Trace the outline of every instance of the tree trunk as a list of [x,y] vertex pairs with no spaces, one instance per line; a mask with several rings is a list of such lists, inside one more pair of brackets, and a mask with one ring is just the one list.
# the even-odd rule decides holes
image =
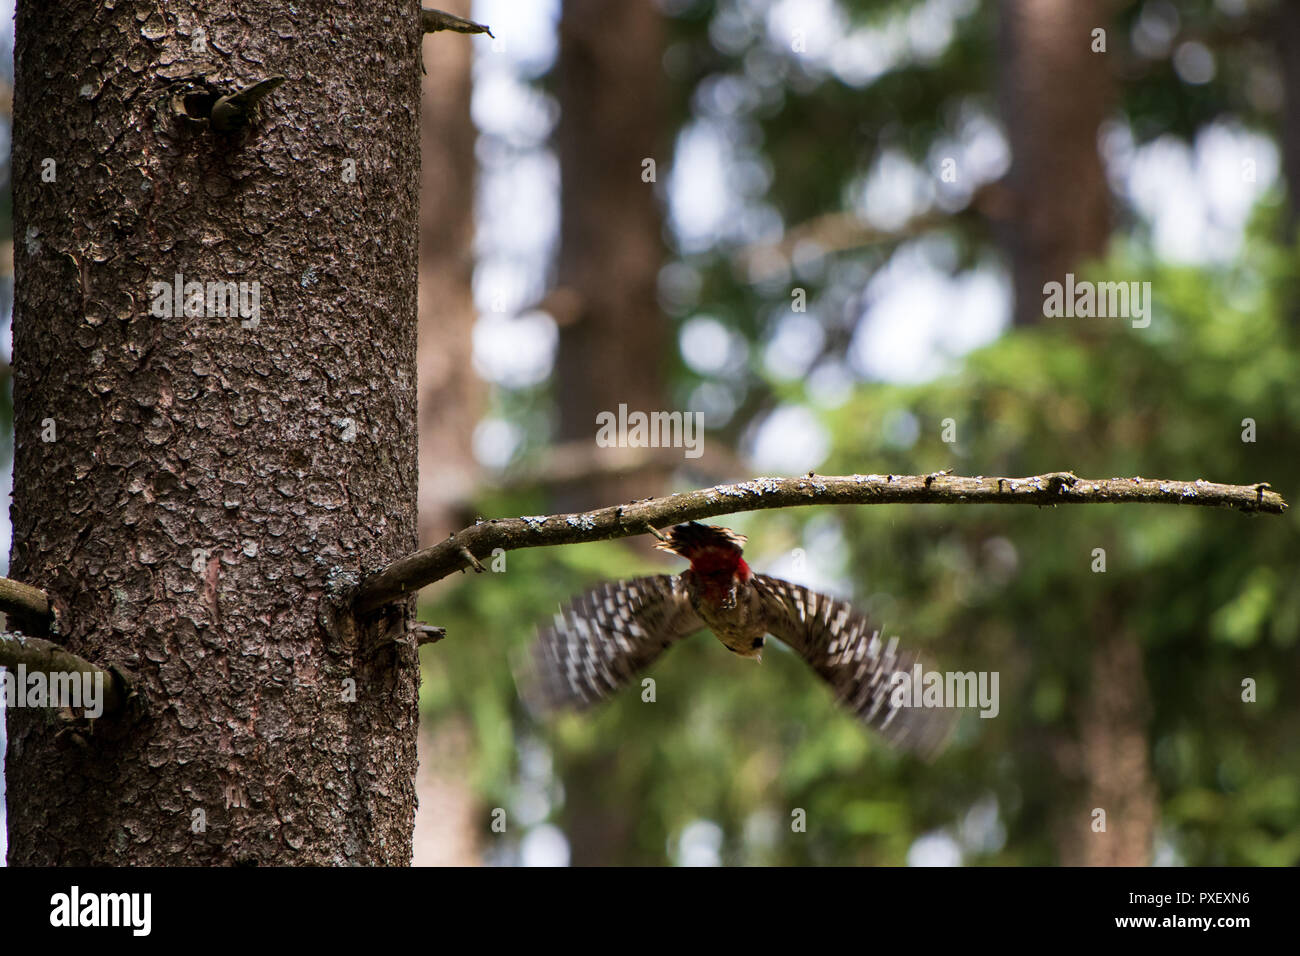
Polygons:
[[[412,548],[416,539],[416,307],[419,55],[418,5],[349,4],[310,14],[261,0],[239,5],[200,0],[177,9],[139,0],[48,4],[18,0],[15,69],[15,314],[15,475],[12,574],[49,591],[60,614],[59,640],[78,655],[127,670],[137,696],[126,714],[73,735],[22,709],[11,712],[9,770],[11,861],[20,864],[408,864],[414,802],[417,666],[413,644],[376,644],[381,632],[401,638],[409,606],[357,627],[332,609],[351,580]],[[259,315],[155,317],[157,284],[178,274],[186,281],[260,283]],[[204,114],[214,92],[228,93],[274,74],[287,76],[242,130],[225,133],[175,110]],[[41,180],[47,157],[57,162],[57,181]],[[41,440],[50,419],[57,440]]]
[[[1158,818],[1158,796],[1150,765],[1147,726],[1149,719],[1149,688],[1145,679],[1142,650],[1113,614],[1105,613],[1099,616],[1107,626],[1092,647],[1090,684],[1080,715],[1079,738],[1057,757],[1064,776],[1081,785],[1082,793],[1062,803],[1064,813],[1058,814],[1057,835],[1062,866],[1148,866],[1151,861]],[[1105,830],[1098,830],[1098,810],[1105,811]]]
[[[658,176],[667,162],[662,143],[663,17],[653,0],[564,0],[557,70],[561,115],[556,138],[561,171],[561,228],[558,285],[576,294],[579,307],[561,326],[556,366],[560,443],[595,448],[596,414],[606,410],[617,415],[619,404],[644,413],[667,409],[663,369],[671,340],[669,326],[657,303],[657,276],[662,264],[662,221],[654,183],[643,181],[644,160],[654,159]],[[574,866],[609,865],[633,858],[632,830],[611,784],[610,767],[617,754],[601,748],[561,767],[567,793],[563,822]],[[607,470],[555,488],[556,511],[576,511],[662,494],[670,465]],[[606,455],[618,455],[618,449],[596,449]]]
[[1000,43],[1003,54],[1002,102],[1013,161],[1007,180],[1013,195],[1014,211],[1001,236],[1011,261],[1015,325],[1032,325],[1042,321],[1044,282],[1063,281],[1066,274],[1091,257],[1103,255],[1110,230],[1110,195],[1097,145],[1098,131],[1111,99],[1109,54],[1092,52],[1092,29],[1111,27],[1106,5],[1096,0],[1001,0]]
[[[485,388],[472,366],[472,334],[476,316],[472,292],[476,132],[470,113],[473,49],[470,42],[449,42],[445,33],[426,38],[425,48],[437,47],[426,59],[422,94],[419,283],[419,536],[421,547],[431,545],[474,520],[465,510],[478,473],[472,450],[473,431],[484,404]],[[435,730],[427,727],[420,733],[413,863],[418,866],[473,865],[482,862],[475,823],[481,808],[467,769],[474,755],[474,736],[458,722],[444,722]],[[466,18],[472,15],[470,0],[439,0],[439,9]]]
[[[558,285],[576,292],[581,305],[575,318],[561,327],[555,374],[559,387],[559,440],[595,442],[597,412],[617,412],[620,403],[646,413],[666,408],[663,368],[672,336],[657,303],[657,276],[662,263],[661,214],[652,183],[643,181],[643,161],[653,159],[660,174],[666,161],[661,140],[663,19],[653,0],[566,0],[560,25],[558,84],[561,114],[557,135],[561,174],[561,228]],[[556,506],[563,511],[582,510],[660,493],[667,471],[652,469],[598,478],[561,489]]]
[[1281,127],[1282,169],[1287,191],[1288,202],[1285,220],[1285,237],[1288,242],[1295,240],[1297,227],[1300,222],[1300,5],[1293,2],[1282,2],[1277,5],[1275,26],[1283,88]]
[[[485,389],[472,366],[472,334],[476,316],[472,293],[476,131],[470,115],[472,44],[440,32],[426,41],[426,47],[436,46],[436,54],[427,57],[423,89],[421,148],[419,303],[419,427],[420,481],[419,524],[421,546],[430,546],[473,520],[464,507],[478,476],[472,449],[473,431],[484,405]],[[444,0],[436,5],[447,12],[468,18],[472,13],[470,0]]]

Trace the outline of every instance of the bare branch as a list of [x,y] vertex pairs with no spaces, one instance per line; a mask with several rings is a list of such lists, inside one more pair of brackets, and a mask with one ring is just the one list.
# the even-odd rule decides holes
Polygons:
[[416,636],[417,646],[422,646],[431,643],[436,643],[446,638],[446,633],[445,628],[423,623],[416,623],[412,629]]
[[576,514],[489,520],[464,529],[439,544],[399,559],[360,583],[352,602],[359,614],[370,611],[469,566],[462,552],[487,554],[498,548],[505,550],[606,540],[647,533],[647,526],[654,528],[739,512],[807,505],[912,503],[983,504],[1027,504],[1038,505],[1118,503],[1174,504],[1231,508],[1250,513],[1282,514],[1288,507],[1283,498],[1266,484],[1241,485],[1134,478],[1081,479],[1066,471],[1024,478],[960,477],[943,472],[920,476],[866,475],[783,478],[766,477]]
[[485,33],[490,37],[495,38],[489,27],[459,16],[435,9],[423,8],[421,12],[421,26],[424,33],[443,31],[449,31],[467,34],[480,34]]
[[48,632],[51,616],[50,603],[46,594],[38,588],[6,578],[0,578],[0,611],[4,612],[9,619],[11,629],[20,630],[26,633],[44,634]]
[[0,630],[0,665],[12,671],[22,665],[28,673],[79,673],[102,676],[103,696],[103,716],[107,716],[119,710],[126,701],[128,690],[122,677],[116,672],[101,668],[73,654],[51,641]]

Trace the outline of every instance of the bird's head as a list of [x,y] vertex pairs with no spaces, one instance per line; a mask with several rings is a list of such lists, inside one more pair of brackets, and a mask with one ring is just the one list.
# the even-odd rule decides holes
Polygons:
[[743,546],[748,538],[724,527],[704,525],[694,521],[674,526],[666,532],[662,541],[655,548],[676,554],[689,560],[693,571],[706,579],[732,579],[742,582],[750,580],[751,570],[743,558]]

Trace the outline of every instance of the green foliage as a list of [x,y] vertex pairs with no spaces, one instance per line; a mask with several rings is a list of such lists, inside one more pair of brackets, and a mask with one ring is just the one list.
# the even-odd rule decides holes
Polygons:
[[[427,611],[451,636],[427,651],[425,703],[431,713],[470,713],[480,741],[479,780],[488,801],[509,805],[516,740],[537,732],[549,740],[564,787],[596,787],[604,807],[629,825],[628,862],[663,862],[685,824],[703,817],[725,833],[724,860],[742,863],[901,863],[915,838],[939,827],[960,838],[967,813],[992,797],[1005,839],[965,837],[968,862],[1047,863],[1057,859],[1052,827],[1074,797],[1078,782],[1059,767],[1059,748],[1078,728],[1093,645],[1118,633],[1140,645],[1150,700],[1150,729],[1164,840],[1186,863],[1300,863],[1300,763],[1296,753],[1300,716],[1293,691],[1300,620],[1300,552],[1295,509],[1280,518],[1163,505],[1038,508],[946,506],[844,508],[834,513],[859,602],[886,619],[887,632],[931,649],[941,668],[1000,672],[1001,712],[995,720],[967,716],[953,748],[931,767],[889,752],[839,711],[803,663],[774,646],[759,666],[736,659],[701,634],[670,653],[652,670],[658,700],[645,704],[634,688],[592,716],[568,718],[549,731],[534,728],[515,702],[507,661],[563,597],[601,578],[656,569],[617,543],[511,553],[506,571],[456,583]],[[1130,256],[1106,264],[1105,275],[1151,281],[1157,304],[1149,330],[1110,320],[1068,320],[1011,335],[970,357],[958,374],[921,387],[863,387],[841,408],[825,415],[836,445],[824,472],[919,472],[951,467],[960,473],[1017,475],[1068,468],[1085,477],[1133,474],[1231,481],[1267,480],[1294,500],[1299,468],[1295,383],[1300,380],[1300,345],[1283,296],[1294,256],[1255,238],[1247,265],[1215,272],[1165,268]],[[811,510],[739,517],[759,564],[802,542],[812,552],[828,521]],[[886,424],[903,413],[920,424],[917,442],[902,448]],[[1256,444],[1241,442],[1241,420],[1250,417],[1260,426]],[[939,439],[946,417],[958,423],[955,445]],[[1257,702],[1241,702],[1245,678],[1258,682]],[[1106,573],[1092,572],[1094,548],[1106,549]],[[792,812],[806,811],[807,833],[791,831]]]
[[[1134,644],[1140,651],[1150,764],[1159,806],[1161,857],[1191,864],[1300,864],[1300,712],[1294,694],[1300,621],[1300,512],[1257,518],[1195,507],[1104,505],[1056,508],[944,506],[807,509],[735,517],[759,569],[801,546],[892,634],[927,650],[939,668],[998,672],[1001,710],[996,719],[964,718],[952,747],[932,766],[892,753],[840,712],[802,662],[774,646],[759,667],[728,654],[705,634],[686,641],[652,668],[657,700],[647,704],[633,688],[597,712],[540,729],[518,708],[507,662],[562,599],[602,578],[681,566],[648,563],[617,542],[510,554],[508,572],[451,582],[426,609],[426,619],[448,626],[449,639],[427,650],[425,704],[433,720],[458,712],[473,717],[480,753],[477,784],[487,805],[509,806],[520,780],[518,752],[540,735],[553,758],[552,817],[576,844],[606,841],[604,860],[628,864],[674,861],[687,824],[710,819],[722,829],[724,863],[902,864],[918,838],[942,830],[974,865],[1057,863],[1071,828],[1086,828],[1077,742],[1086,726],[1097,649]],[[1012,333],[962,361],[951,375],[919,387],[860,385],[846,404],[819,413],[834,442],[822,472],[1028,474],[1069,469],[1086,478],[1128,475],[1270,483],[1295,503],[1300,453],[1300,302],[1294,250],[1271,243],[1279,211],[1265,208],[1232,269],[1175,268],[1152,260],[1133,225],[1094,278],[1151,282],[1156,307],[1149,329],[1105,319],[1063,319]],[[671,100],[674,129],[692,120],[715,123],[764,185],[748,199],[792,227],[853,208],[853,192],[888,149],[925,168],[971,113],[996,116],[998,61],[996,4],[974,4],[953,21],[952,41],[935,57],[906,57],[859,87],[768,43],[762,4],[737,0],[674,2],[665,72],[679,87]],[[676,319],[712,314],[750,343],[750,362],[725,381],[738,410],[712,437],[735,441],[777,402],[818,407],[801,382],[772,382],[757,357],[800,285],[826,335],[822,359],[841,359],[863,309],[862,289],[907,236],[828,254],[761,282],[737,265],[735,236],[676,262],[694,280],[664,307]],[[1206,38],[1217,57],[1214,81],[1193,87],[1179,79],[1169,57],[1140,57],[1128,43],[1147,3],[1118,7],[1106,54],[1119,80],[1119,107],[1138,144],[1169,133],[1187,140],[1218,118],[1268,128],[1267,64],[1256,42],[1259,10],[1237,21],[1206,0],[1177,5],[1185,35]],[[954,274],[999,253],[980,216],[955,215],[946,231]],[[916,11],[915,0],[841,0],[851,26],[882,25]],[[545,435],[546,396],[541,388],[512,397],[526,434]],[[483,514],[541,513],[544,503],[521,496],[482,502]],[[706,378],[677,361],[671,383],[679,402]],[[1258,441],[1242,442],[1244,418],[1256,422]],[[957,442],[941,440],[944,419],[956,422]],[[1094,573],[1095,549],[1105,549],[1106,572]],[[1243,680],[1254,681],[1256,700],[1243,702]]]

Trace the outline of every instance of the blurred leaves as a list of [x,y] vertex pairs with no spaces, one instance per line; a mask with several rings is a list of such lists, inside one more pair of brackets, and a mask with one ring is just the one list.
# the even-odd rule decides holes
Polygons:
[[[609,858],[624,863],[679,861],[690,826],[708,820],[722,831],[721,862],[756,864],[900,864],[921,844],[942,845],[969,863],[1015,865],[1059,862],[1061,817],[1080,797],[1080,748],[1096,649],[1119,635],[1138,644],[1148,693],[1145,719],[1158,806],[1159,859],[1192,864],[1300,864],[1300,707],[1296,699],[1300,626],[1300,291],[1297,250],[1275,243],[1282,210],[1274,195],[1261,206],[1233,266],[1194,268],[1155,261],[1143,223],[1121,206],[1110,260],[1077,270],[1080,278],[1149,283],[1154,301],[1148,329],[1109,319],[1052,319],[950,363],[950,373],[918,387],[857,382],[844,402],[820,401],[807,374],[776,380],[759,358],[802,287],[822,337],[820,361],[843,361],[864,312],[867,284],[914,235],[834,251],[812,250],[762,278],[746,272],[736,254],[742,228],[707,249],[679,250],[664,310],[678,323],[706,313],[749,344],[748,361],[711,379],[672,355],[673,395],[684,405],[702,383],[728,391],[736,409],[724,423],[709,421],[711,437],[741,444],[774,406],[806,406],[833,437],[824,473],[938,471],[1013,476],[1068,469],[1083,477],[1137,476],[1270,483],[1294,504],[1282,518],[1163,506],[1013,507],[857,507],[739,515],[755,566],[764,570],[803,548],[818,580],[837,582],[892,635],[926,650],[939,668],[999,673],[1000,715],[964,718],[952,747],[931,766],[890,752],[843,714],[800,660],[773,646],[759,667],[728,654],[706,633],[684,642],[654,666],[655,703],[630,690],[597,712],[537,728],[517,705],[508,662],[563,599],[602,578],[681,568],[647,562],[621,542],[511,553],[507,572],[449,581],[427,600],[424,619],[448,627],[448,639],[424,650],[428,715],[470,714],[481,750],[475,783],[489,805],[511,806],[526,742],[545,741],[556,785],[549,817],[571,832],[578,813],[606,815],[622,824]],[[759,1],[672,0],[666,63],[675,127],[711,123],[734,152],[727,173],[748,183],[737,219],[783,234],[818,218],[861,212],[861,184],[888,152],[929,171],[971,124],[997,128],[997,4],[953,4],[949,42],[927,53],[907,24],[934,11],[923,0],[840,0],[846,30],[878,28],[909,38],[896,58],[860,56],[849,68],[880,70],[854,78],[790,51]],[[1276,62],[1268,40],[1269,4],[1247,4],[1239,17],[1210,1],[1125,3],[1116,8],[1105,65],[1121,78],[1117,115],[1137,145],[1168,135],[1187,140],[1223,117],[1269,132],[1276,123]],[[935,259],[952,276],[996,261],[999,251],[985,215],[964,211],[945,226]],[[548,435],[547,389],[507,393],[500,404],[533,446]],[[1217,68],[1210,82],[1190,84],[1177,74],[1173,53],[1188,40],[1206,44]],[[546,512],[540,498],[497,493],[479,503],[484,516]],[[945,418],[956,422],[956,442],[942,440]],[[1257,441],[1242,441],[1245,418],[1255,422]],[[1166,48],[1152,41],[1173,22]]]
[[[683,826],[702,818],[720,825],[730,862],[900,863],[921,834],[957,827],[970,808],[991,793],[1006,842],[971,858],[992,863],[1045,863],[1056,857],[1048,821],[1072,793],[1056,741],[1074,731],[1099,607],[1110,608],[1142,645],[1151,693],[1150,730],[1165,838],[1188,863],[1298,863],[1300,710],[1294,697],[1300,566],[1296,510],[1276,519],[1197,509],[1104,505],[1051,509],[925,506],[844,508],[831,514],[846,543],[844,567],[864,606],[890,608],[886,633],[932,649],[944,668],[1000,672],[1001,713],[991,721],[968,715],[951,750],[931,767],[890,752],[841,713],[802,662],[775,646],[758,666],[731,657],[704,634],[686,641],[651,670],[658,700],[646,704],[633,689],[594,714],[535,729],[515,701],[508,659],[565,597],[599,579],[661,570],[617,542],[509,554],[508,571],[458,581],[427,609],[427,620],[448,627],[449,639],[426,650],[425,706],[433,713],[468,712],[480,740],[479,781],[491,801],[508,805],[518,735],[541,733],[553,746],[556,774],[566,787],[587,785],[565,771],[608,753],[614,772],[600,783],[618,813],[634,823],[634,862],[662,862]],[[1234,481],[1267,480],[1296,501],[1300,442],[1291,408],[1300,371],[1300,347],[1280,293],[1296,258],[1256,238],[1250,266],[1199,272],[1116,258],[1099,271],[1151,282],[1159,304],[1149,330],[1109,320],[1076,320],[1014,333],[970,357],[956,374],[921,387],[862,387],[839,409],[821,413],[836,441],[826,472],[920,472],[949,466],[976,474],[1018,475],[1068,467],[1082,476],[1135,474]],[[799,512],[745,516],[751,552],[760,567],[795,545],[821,556],[799,529],[828,516]],[[881,425],[902,409],[921,424],[914,444],[902,448]],[[1248,270],[1257,306],[1248,315],[1231,306]],[[1242,443],[1240,421],[1249,416],[1261,423],[1259,442]],[[1258,683],[1258,702],[1243,704],[1241,680]],[[939,439],[945,417],[957,421],[957,443]],[[793,810],[806,810],[807,833],[790,830]],[[1092,572],[1094,548],[1107,550],[1106,573]]]

